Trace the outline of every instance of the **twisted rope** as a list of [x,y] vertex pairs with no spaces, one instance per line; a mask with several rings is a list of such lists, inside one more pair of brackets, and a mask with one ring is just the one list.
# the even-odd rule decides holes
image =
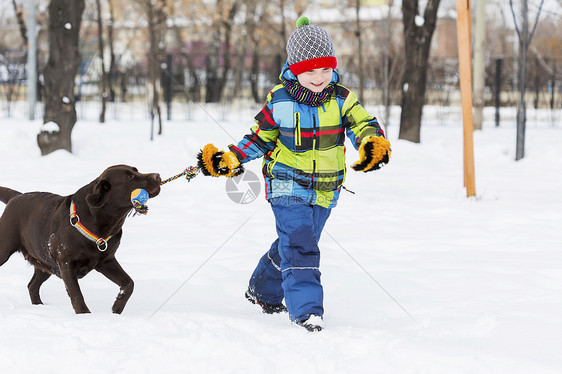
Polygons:
[[200,172],[200,168],[196,166],[189,166],[181,173],[177,175],[171,177],[161,182],[161,185],[177,179],[185,175],[185,176],[188,182],[189,181],[195,177]]

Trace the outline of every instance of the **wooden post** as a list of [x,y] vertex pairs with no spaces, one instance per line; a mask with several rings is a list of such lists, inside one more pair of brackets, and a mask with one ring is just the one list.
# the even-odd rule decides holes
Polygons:
[[467,197],[474,196],[475,192],[474,160],[473,141],[473,115],[472,92],[471,43],[471,9],[470,0],[457,0],[456,4],[457,10],[457,31],[459,62],[460,76],[460,84],[463,119],[464,179],[464,186],[466,187]]

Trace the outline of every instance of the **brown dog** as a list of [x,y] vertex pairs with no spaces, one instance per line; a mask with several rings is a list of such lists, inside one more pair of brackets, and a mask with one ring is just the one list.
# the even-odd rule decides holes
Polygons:
[[151,198],[157,196],[160,191],[161,178],[158,173],[140,174],[136,168],[125,165],[117,165],[108,168],[96,179],[73,194],[65,197],[45,192],[22,193],[0,186],[0,201],[7,204],[3,214],[0,218],[0,265],[4,264],[13,253],[19,250],[36,269],[28,287],[32,304],[42,304],[39,292],[41,285],[53,274],[63,279],[75,313],[89,313],[77,280],[94,269],[100,272],[120,287],[120,291],[112,308],[113,313],[121,313],[133,291],[133,281],[120,266],[115,257],[115,253],[120,243],[123,223],[133,207],[130,198],[131,192],[138,188],[146,190]]

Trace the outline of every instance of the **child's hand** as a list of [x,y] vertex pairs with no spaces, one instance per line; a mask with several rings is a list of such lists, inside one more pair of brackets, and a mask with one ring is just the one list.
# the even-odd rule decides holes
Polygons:
[[360,159],[350,166],[356,171],[361,171],[365,172],[379,169],[389,162],[389,158],[391,153],[390,142],[381,136],[371,136],[364,139],[363,140],[359,148],[359,153]]
[[204,175],[217,177],[221,176],[232,177],[242,174],[245,170],[233,152],[229,152],[219,151],[213,144],[207,144],[197,156],[198,161],[198,165]]

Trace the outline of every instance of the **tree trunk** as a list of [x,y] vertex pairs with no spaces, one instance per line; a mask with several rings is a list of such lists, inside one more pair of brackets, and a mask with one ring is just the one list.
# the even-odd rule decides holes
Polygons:
[[156,115],[158,122],[158,136],[163,133],[161,114],[161,110],[159,105],[161,93],[160,76],[161,72],[160,68],[161,54],[161,44],[163,44],[164,30],[166,19],[163,9],[165,1],[157,1],[155,6],[151,0],[145,0],[146,10],[147,8],[149,38],[150,42],[148,59],[147,74],[149,78],[148,89],[148,97],[151,116],[153,120]]
[[[230,49],[231,43],[231,35],[234,19],[240,6],[240,1],[236,0],[231,2],[222,0],[216,0],[216,11],[214,15],[212,27],[214,31],[211,42],[209,54],[207,55],[206,64],[207,81],[206,86],[206,102],[220,102],[230,69],[231,63]],[[222,69],[220,68],[222,62]]]
[[82,14],[84,10],[84,0],[51,0],[49,7],[49,58],[44,73],[45,87],[45,104],[44,123],[53,122],[58,125],[59,131],[51,132],[42,130],[37,137],[37,141],[43,156],[59,149],[65,149],[72,153],[71,138],[71,133],[77,118],[75,106],[74,79],[80,63],[79,44],[79,36]]
[[[261,2],[257,0],[248,1],[246,9],[247,10],[246,23],[246,33],[248,36],[250,42],[251,54],[251,62],[249,80],[250,81],[251,93],[254,102],[258,103],[263,101],[263,96],[258,87],[260,59],[260,33],[256,31],[262,23],[265,15],[267,14],[267,9],[271,2]],[[285,32],[284,22],[281,29],[282,38],[284,38]],[[283,12],[283,8],[281,8],[282,19],[284,19]],[[284,5],[282,1],[280,5]]]
[[213,23],[212,27],[213,33],[209,48],[209,52],[206,57],[205,65],[206,69],[205,102],[208,103],[218,102],[220,100],[219,79],[218,73],[219,67],[219,60],[221,40],[221,24],[220,17],[222,17],[223,4],[222,0],[217,0],[216,11],[213,15]]
[[357,41],[358,70],[359,82],[359,88],[358,97],[359,101],[363,103],[364,99],[365,74],[363,67],[363,51],[361,33],[360,13],[361,4],[361,0],[356,0],[355,8],[356,12],[356,27],[355,34]]
[[417,26],[416,19],[419,9],[418,0],[402,0],[402,7],[405,44],[405,70],[402,84],[401,121],[400,125],[399,138],[417,143],[420,142],[421,119],[423,107],[425,102],[426,78],[431,41],[435,27],[440,0],[428,0],[423,17],[423,24]]
[[258,103],[264,99],[260,94],[258,85],[259,73],[259,67],[260,57],[257,49],[254,49],[252,55],[251,69],[250,76],[250,82],[252,97],[255,103]]
[[21,35],[25,45],[26,46],[28,45],[27,28],[25,24],[24,18],[24,14],[22,8],[18,7],[18,6],[15,0],[12,0],[12,4],[16,17]]
[[108,78],[107,73],[105,69],[104,46],[103,31],[103,23],[101,15],[101,7],[100,0],[96,0],[97,21],[98,31],[98,52],[100,56],[101,72],[100,93],[102,106],[100,115],[99,120],[100,123],[105,123],[105,115],[106,111],[108,94],[107,93],[107,88]]
[[238,12],[239,6],[239,1],[234,1],[231,6],[227,13],[229,17],[223,19],[222,26],[224,30],[225,39],[224,41],[223,64],[222,74],[219,81],[219,100],[222,98],[232,63],[231,62],[231,38],[232,28],[234,24],[234,18]]
[[387,127],[390,125],[390,116],[391,94],[391,83],[395,68],[391,55],[392,41],[391,37],[392,33],[392,9],[394,4],[394,0],[388,0],[388,14],[384,21],[385,25],[383,64],[383,70],[382,74],[383,78],[383,103],[385,107],[385,115],[384,120]]
[[114,47],[113,26],[115,22],[114,15],[113,4],[112,0],[108,0],[109,11],[110,19],[108,26],[107,25],[108,40],[110,52],[110,62],[108,82],[109,99],[111,102],[115,102],[115,89],[114,87],[117,74],[116,69],[116,59],[115,54]]
[[421,50],[416,50],[417,53],[410,52],[406,60],[403,85],[402,84],[401,117],[399,138],[411,141],[411,142],[420,143],[421,120],[423,107],[425,102],[426,80],[426,73],[428,62]]

